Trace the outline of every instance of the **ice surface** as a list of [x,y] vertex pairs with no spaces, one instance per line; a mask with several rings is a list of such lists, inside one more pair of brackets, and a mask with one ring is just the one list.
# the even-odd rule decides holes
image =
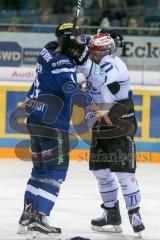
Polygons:
[[[60,193],[59,198],[56,203],[55,207],[49,219],[54,225],[62,228],[63,233],[62,238],[64,239],[71,236],[78,236],[87,237],[93,240],[133,240],[137,239],[137,235],[133,233],[132,229],[130,225],[127,213],[121,192],[119,190],[119,194],[121,213],[123,220],[122,226],[123,230],[122,234],[101,233],[93,232],[90,227],[90,220],[95,217],[99,217],[102,212],[100,208],[101,200],[98,191],[97,182],[88,169],[88,162],[71,161],[67,178],[63,184]],[[0,240],[12,240],[25,239],[25,237],[21,237],[16,234],[17,227],[17,223],[21,214],[23,206],[23,196],[27,181],[30,175],[31,166],[32,166],[31,162],[25,162],[18,160],[0,160]],[[143,233],[143,239],[148,240],[160,240],[160,164],[150,164],[143,163],[139,164],[138,163],[137,176],[141,190],[142,197],[141,206],[141,213],[146,229]]]

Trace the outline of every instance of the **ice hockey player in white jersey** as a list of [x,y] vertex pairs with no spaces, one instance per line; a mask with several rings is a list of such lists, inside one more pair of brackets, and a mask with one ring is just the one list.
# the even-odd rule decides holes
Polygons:
[[[122,222],[119,207],[117,178],[118,180],[123,194],[131,225],[132,225],[134,232],[138,233],[145,229],[144,228],[139,211],[139,204],[141,199],[139,186],[135,177],[136,163],[136,156],[134,138],[137,128],[137,124],[135,116],[134,105],[132,100],[129,96],[129,88],[130,84],[128,71],[124,62],[118,57],[114,56],[115,48],[114,40],[108,35],[100,32],[92,37],[88,44],[90,51],[90,58],[82,66],[78,67],[78,71],[82,72],[85,76],[87,80],[89,88],[88,90],[92,96],[95,102],[100,104],[102,109],[106,111],[113,125],[108,126],[103,121],[94,123],[92,137],[92,143],[90,151],[90,160],[89,164],[92,171],[98,182],[100,192],[103,203],[101,206],[104,210],[103,216],[101,218],[93,219],[91,222],[93,230],[121,232],[122,230],[120,226],[121,222]],[[94,114],[90,112],[87,116],[92,118]],[[108,228],[109,224],[113,227]]]

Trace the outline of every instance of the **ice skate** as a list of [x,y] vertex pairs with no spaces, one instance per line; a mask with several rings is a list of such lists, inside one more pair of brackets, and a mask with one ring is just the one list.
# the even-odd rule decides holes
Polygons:
[[51,240],[55,239],[55,237],[61,233],[61,229],[59,228],[54,227],[49,225],[47,218],[43,215],[39,213],[34,213],[30,219],[30,221],[28,227],[28,234],[26,240],[45,240]]
[[94,219],[91,221],[92,229],[98,231],[107,232],[111,232],[118,233],[122,232],[122,229],[120,225],[122,221],[121,218],[119,208],[119,204],[117,200],[115,207],[113,208],[106,208],[103,203],[101,206],[104,210],[103,215],[101,218]]
[[137,232],[138,234],[141,238],[141,230],[142,232],[145,228],[142,221],[139,211],[139,207],[137,208],[136,208],[132,210],[131,209],[128,213],[131,225],[132,225],[133,229],[133,230],[136,234]]
[[18,234],[27,234],[28,232],[28,225],[31,217],[32,205],[30,204],[27,205],[25,202],[24,206],[24,210],[20,218],[19,223],[19,227],[17,231]]

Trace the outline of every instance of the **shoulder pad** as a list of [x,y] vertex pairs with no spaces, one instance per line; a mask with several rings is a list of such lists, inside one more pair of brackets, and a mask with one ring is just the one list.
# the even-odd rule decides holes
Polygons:
[[48,42],[44,47],[45,48],[49,51],[55,51],[58,46],[58,43],[55,41],[50,41],[52,42]]
[[50,71],[51,71],[55,69],[62,68],[68,68],[68,69],[76,67],[74,61],[66,56],[63,55],[59,52],[57,52],[55,51],[57,47],[58,46],[56,42],[50,42],[45,45],[45,46],[41,51],[38,60],[38,62],[44,66],[44,67]]

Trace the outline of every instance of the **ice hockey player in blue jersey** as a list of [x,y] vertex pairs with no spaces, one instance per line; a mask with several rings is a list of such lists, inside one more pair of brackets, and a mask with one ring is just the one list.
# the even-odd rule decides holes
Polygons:
[[[72,107],[75,95],[81,96],[81,91],[77,85],[76,72],[76,65],[81,64],[88,58],[88,49],[85,45],[80,46],[78,42],[80,40],[81,32],[79,28],[73,29],[73,23],[65,23],[57,26],[56,32],[57,42],[50,42],[41,50],[36,66],[36,78],[29,91],[25,101],[26,105],[27,119],[27,126],[31,139],[31,146],[33,166],[30,179],[28,181],[24,197],[24,209],[21,217],[19,221],[19,225],[18,234],[28,232],[28,239],[36,239],[37,236],[42,235],[44,239],[49,239],[50,236],[60,234],[62,229],[51,226],[46,222],[46,216],[49,216],[52,209],[58,196],[61,184],[65,180],[69,163],[69,124],[72,112]],[[78,97],[79,101],[78,105],[84,108],[88,107],[91,109],[98,110],[91,98],[83,93],[82,98]],[[74,48],[78,43],[78,50],[74,53],[72,58],[68,57],[62,53],[68,39],[74,43]]]

